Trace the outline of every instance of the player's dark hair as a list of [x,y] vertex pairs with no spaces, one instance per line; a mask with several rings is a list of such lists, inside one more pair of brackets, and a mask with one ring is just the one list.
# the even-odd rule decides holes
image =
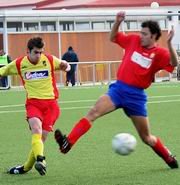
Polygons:
[[144,28],[148,27],[151,33],[152,34],[156,34],[156,38],[154,39],[158,40],[161,36],[161,29],[158,23],[158,22],[150,20],[146,21],[144,21],[141,25],[142,28]]
[[35,47],[40,49],[44,47],[44,43],[42,38],[40,37],[34,37],[30,39],[29,40],[27,44],[27,46],[30,51]]

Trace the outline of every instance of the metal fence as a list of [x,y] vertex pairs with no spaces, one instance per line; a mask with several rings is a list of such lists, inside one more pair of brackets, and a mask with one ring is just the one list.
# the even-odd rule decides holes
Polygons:
[[[76,72],[75,74],[76,82],[76,86],[98,85],[101,85],[108,84],[116,80],[116,75],[118,67],[119,66],[121,62],[119,61],[98,61],[94,62],[87,62],[69,63],[72,64],[77,64]],[[176,67],[173,73],[169,73],[163,70],[159,71],[155,76],[154,81],[156,82],[171,81],[175,81],[180,79],[178,71],[180,71],[180,67]],[[16,76],[9,76],[8,78],[8,82],[6,87],[2,87],[2,83],[0,83],[0,89],[3,90],[11,88],[21,88],[22,84],[21,80],[18,75]],[[55,74],[56,82],[57,82],[57,86],[61,86],[61,87],[65,86],[66,78],[66,73],[61,71],[57,71]]]

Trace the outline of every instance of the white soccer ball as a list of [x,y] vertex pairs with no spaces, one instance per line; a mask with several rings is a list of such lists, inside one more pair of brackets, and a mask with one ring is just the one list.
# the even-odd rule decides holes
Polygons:
[[136,138],[132,135],[128,133],[120,133],[116,135],[115,135],[112,140],[112,148],[117,154],[124,155],[128,155],[135,150],[137,143],[137,142]]
[[151,4],[151,8],[155,9],[159,8],[159,3],[157,2],[152,2]]

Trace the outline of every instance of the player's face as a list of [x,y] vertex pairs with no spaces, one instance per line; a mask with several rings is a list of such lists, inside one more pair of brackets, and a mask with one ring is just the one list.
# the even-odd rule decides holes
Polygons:
[[155,37],[156,35],[151,34],[151,33],[148,27],[144,27],[146,28],[142,28],[141,31],[140,38],[141,36],[141,46],[148,48],[152,47],[154,45],[155,41]]
[[28,52],[28,55],[31,62],[36,63],[40,60],[41,55],[43,52],[43,48],[38,48],[34,47],[31,51]]

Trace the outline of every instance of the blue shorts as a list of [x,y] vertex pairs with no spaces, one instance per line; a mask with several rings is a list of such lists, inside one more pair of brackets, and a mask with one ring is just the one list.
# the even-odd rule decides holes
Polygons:
[[116,107],[117,109],[122,107],[127,116],[142,116],[146,117],[147,115],[147,96],[144,91],[144,89],[139,88],[123,83],[125,82],[120,81],[116,81],[116,82],[110,85],[107,94],[109,96]]

